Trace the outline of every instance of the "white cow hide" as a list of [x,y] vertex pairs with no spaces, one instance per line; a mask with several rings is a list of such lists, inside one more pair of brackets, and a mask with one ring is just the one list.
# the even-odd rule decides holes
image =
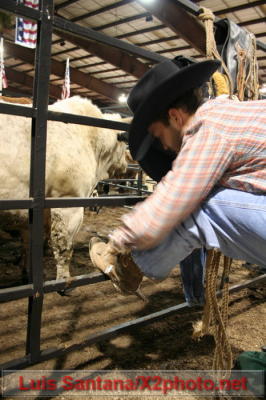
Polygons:
[[[125,156],[126,144],[117,140],[117,131],[83,125],[66,124],[49,120],[47,131],[46,182],[46,197],[90,197],[98,181],[107,178],[112,174],[124,172],[127,166]],[[0,138],[1,142],[0,153],[1,166],[0,171],[0,199],[26,199],[29,195],[30,149],[31,137],[31,120],[27,118],[4,114],[0,114]],[[49,241],[55,257],[57,266],[57,279],[70,277],[69,264],[72,256],[73,240],[80,228],[83,220],[83,207],[77,208],[53,209],[46,215],[48,222]],[[50,110],[75,114],[92,117],[116,120],[122,120],[118,114],[104,115],[90,100],[76,96],[57,102],[49,107]],[[26,211],[19,210],[1,212],[0,219],[10,224],[10,215],[19,227],[19,221],[25,221],[27,217]]]

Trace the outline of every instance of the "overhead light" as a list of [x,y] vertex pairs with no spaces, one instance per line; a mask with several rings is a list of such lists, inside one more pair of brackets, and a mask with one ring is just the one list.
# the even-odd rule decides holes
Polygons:
[[154,2],[154,0],[140,0],[141,2],[146,4],[150,4]]
[[124,93],[120,95],[118,99],[120,103],[126,103],[127,99],[127,97]]
[[153,21],[153,16],[150,14],[149,13],[146,17],[146,22],[150,22]]

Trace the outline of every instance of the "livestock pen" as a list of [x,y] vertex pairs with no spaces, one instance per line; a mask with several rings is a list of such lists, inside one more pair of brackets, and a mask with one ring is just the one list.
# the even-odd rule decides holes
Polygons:
[[[88,346],[98,343],[139,326],[158,321],[168,316],[175,315],[180,311],[186,309],[187,304],[183,303],[172,306],[162,310],[158,309],[134,319],[92,334],[80,342],[54,349],[50,348],[43,350],[41,346],[42,313],[45,296],[50,293],[92,284],[98,284],[106,280],[106,276],[95,272],[85,275],[74,277],[67,281],[43,281],[43,213],[45,208],[49,208],[103,206],[116,207],[125,205],[130,206],[143,199],[142,195],[132,196],[111,196],[92,198],[45,198],[45,164],[46,132],[47,120],[57,121],[76,124],[86,124],[94,126],[107,127],[111,129],[126,130],[128,126],[122,123],[99,120],[88,117],[52,112],[47,110],[48,100],[51,48],[51,40],[53,27],[79,36],[83,36],[109,43],[118,48],[122,48],[140,57],[151,59],[155,62],[161,61],[163,57],[101,34],[64,20],[59,17],[53,16],[53,0],[42,0],[40,11],[11,3],[7,0],[2,0],[0,5],[1,9],[38,21],[39,27],[39,34],[36,52],[34,89],[33,104],[31,108],[0,103],[0,112],[32,118],[31,180],[28,200],[0,200],[0,210],[23,209],[29,209],[30,249],[30,264],[29,283],[21,286],[5,288],[0,290],[0,301],[4,303],[17,300],[28,299],[27,333],[25,355],[19,358],[10,360],[0,365],[2,370],[10,370],[23,368],[80,350]],[[234,293],[240,290],[265,280],[265,274],[243,283],[234,283],[229,292]],[[140,344],[145,346],[145,340]],[[104,303],[102,309],[104,313]]]

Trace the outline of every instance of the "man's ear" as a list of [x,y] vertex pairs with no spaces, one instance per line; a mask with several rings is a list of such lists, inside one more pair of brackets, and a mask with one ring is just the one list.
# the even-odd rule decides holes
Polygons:
[[183,125],[183,121],[182,114],[181,110],[176,108],[171,108],[168,110],[169,122],[174,128],[181,129]]

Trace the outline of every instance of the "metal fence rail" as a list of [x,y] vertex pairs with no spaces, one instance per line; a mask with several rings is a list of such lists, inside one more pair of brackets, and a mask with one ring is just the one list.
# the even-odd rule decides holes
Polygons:
[[[158,321],[188,307],[188,304],[185,302],[162,310],[121,324],[91,335],[84,340],[83,342],[75,344],[65,348],[53,349],[48,349],[41,352],[38,361],[40,362],[48,360],[52,358],[63,356],[73,351],[77,351],[86,347],[107,339],[112,338],[117,335],[125,332],[137,326],[144,326],[150,323]],[[0,365],[3,370],[12,370],[24,368],[30,364],[30,359],[28,354],[25,357]],[[229,288],[229,293],[234,293],[240,290],[266,281],[266,274],[240,284],[235,285]],[[221,293],[217,292],[218,297]]]

